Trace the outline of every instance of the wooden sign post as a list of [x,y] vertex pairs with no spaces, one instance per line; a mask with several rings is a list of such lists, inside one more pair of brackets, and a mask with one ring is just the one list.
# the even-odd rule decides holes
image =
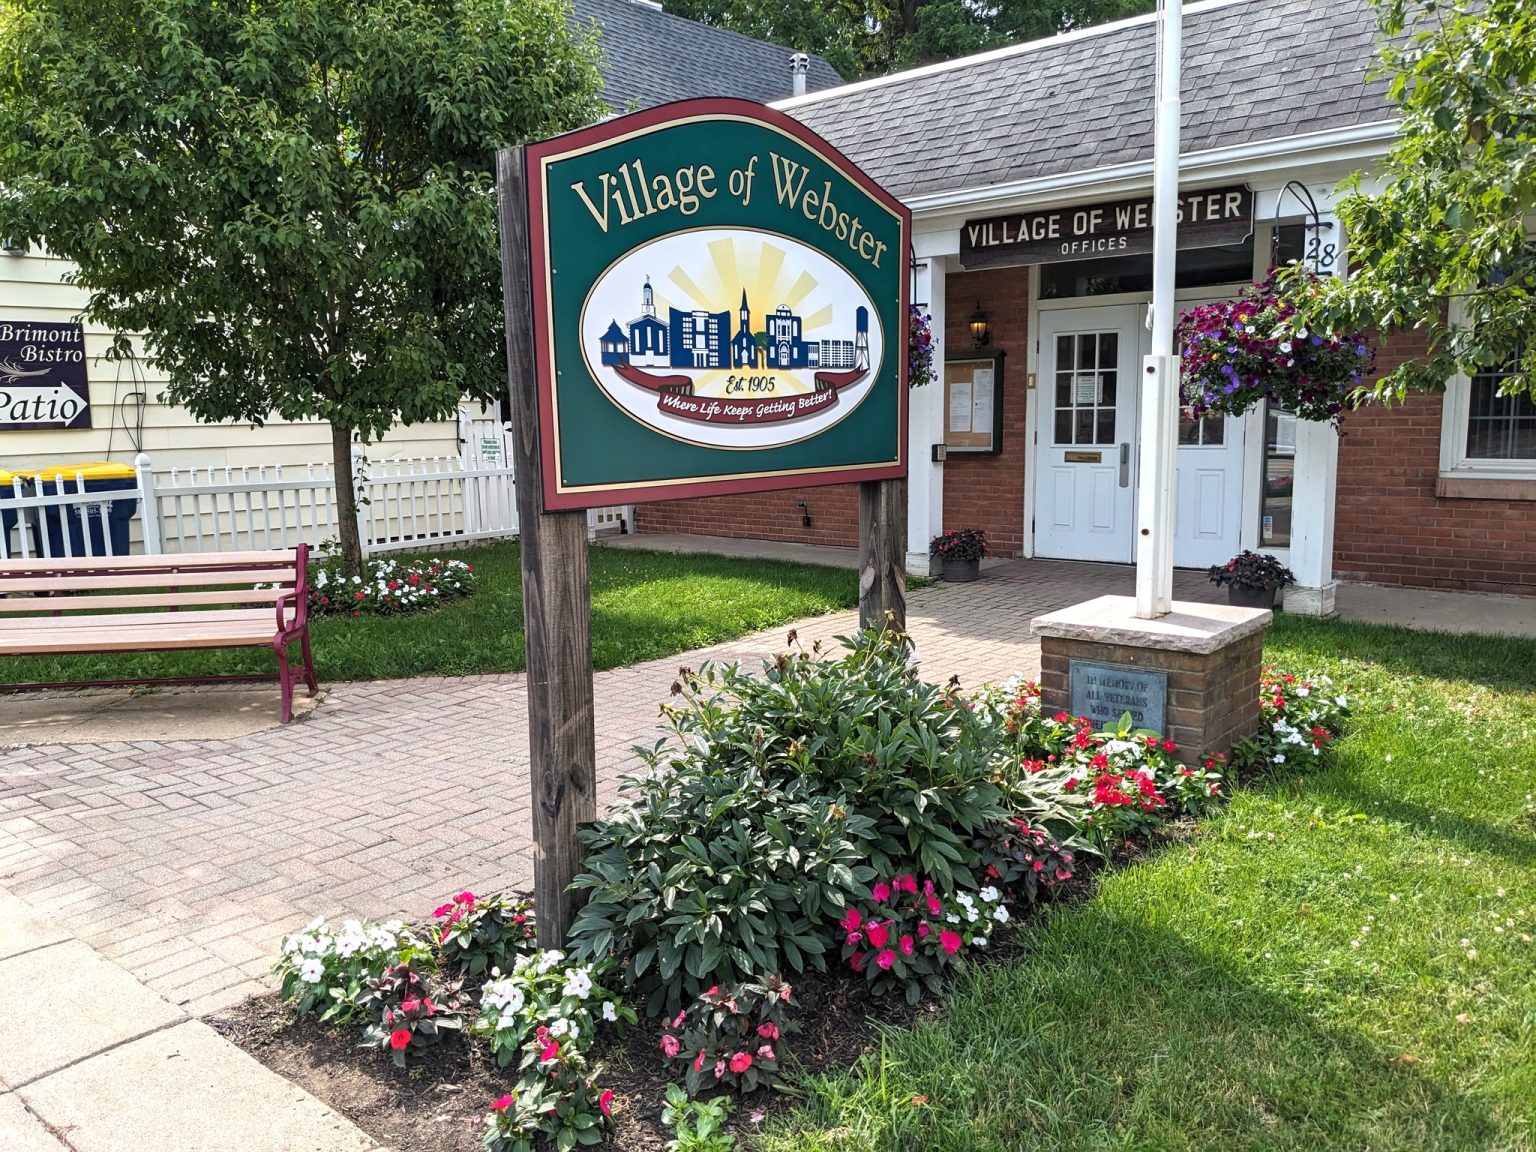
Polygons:
[[544,512],[533,333],[526,319],[531,299],[527,204],[523,148],[519,146],[498,153],[498,183],[511,421],[523,584],[532,820],[535,855],[534,891],[539,946],[561,949],[579,903],[567,887],[579,869],[581,854],[577,826],[596,817],[594,695],[586,514],[582,511]]
[[904,561],[906,517],[906,480],[886,480],[860,483],[859,495],[860,554],[859,559],[859,600],[860,628],[888,628],[901,632],[906,632],[906,599]]
[[696,100],[650,109],[497,155],[513,452],[521,537],[536,898],[540,946],[562,947],[580,903],[567,889],[581,866],[579,825],[596,818],[594,703],[586,508],[845,483],[861,485],[861,623],[905,629],[904,573],[910,212],[805,126],[774,110],[742,100]]

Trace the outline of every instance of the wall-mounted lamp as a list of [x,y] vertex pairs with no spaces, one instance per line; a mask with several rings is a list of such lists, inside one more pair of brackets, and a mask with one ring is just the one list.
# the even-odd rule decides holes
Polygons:
[[979,348],[987,345],[990,340],[987,315],[981,308],[978,300],[976,309],[971,315],[969,321],[969,329],[975,346]]
[[24,256],[28,251],[26,242],[10,238],[4,238],[0,243],[0,254],[11,256]]

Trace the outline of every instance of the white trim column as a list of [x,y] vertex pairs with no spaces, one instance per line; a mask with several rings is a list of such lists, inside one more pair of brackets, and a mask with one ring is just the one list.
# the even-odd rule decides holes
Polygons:
[[[929,385],[912,389],[909,396],[907,528],[905,567],[909,574],[925,576],[931,575],[930,539],[943,531],[943,464],[933,462],[933,445],[943,443],[943,369],[945,354],[945,287],[948,256],[923,254],[925,237],[918,237],[915,245],[913,303],[921,305],[932,318],[934,379]],[[899,339],[900,354],[906,355],[906,335],[904,330]],[[954,233],[954,243],[958,248],[958,233]]]
[[1330,423],[1297,419],[1292,502],[1290,566],[1298,582],[1284,591],[1285,610],[1293,614],[1326,617],[1335,615],[1335,582],[1332,568],[1337,490],[1338,434]]

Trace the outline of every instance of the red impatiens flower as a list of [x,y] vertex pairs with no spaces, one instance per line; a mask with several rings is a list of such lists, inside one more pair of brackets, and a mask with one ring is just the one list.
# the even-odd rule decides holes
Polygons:
[[412,1032],[408,1029],[397,1029],[391,1033],[389,1042],[391,1049],[398,1051],[406,1048],[411,1042]]
[[744,1072],[751,1066],[753,1059],[749,1053],[743,1051],[735,1053],[730,1059],[729,1064],[731,1071],[739,1074]]
[[513,1101],[513,1096],[510,1094],[506,1094],[491,1103],[492,1110],[500,1112],[509,1108]]
[[913,955],[915,951],[915,942],[912,936],[904,935],[899,940],[899,949],[902,954],[909,957]]
[[871,946],[875,948],[884,948],[889,940],[889,925],[870,920],[867,929],[867,937]]
[[883,880],[875,884],[871,890],[872,899],[877,903],[883,904],[889,901],[891,894],[891,889]]
[[877,965],[883,970],[889,970],[895,962],[895,953],[888,949],[879,952],[876,958]]
[[758,1025],[756,1031],[759,1036],[771,1040],[779,1038],[780,1033],[779,1029],[775,1023],[771,1021],[766,1021]]
[[612,1112],[612,1103],[614,1096],[614,1092],[610,1089],[606,1089],[599,1095],[599,1109],[604,1116],[611,1116]]

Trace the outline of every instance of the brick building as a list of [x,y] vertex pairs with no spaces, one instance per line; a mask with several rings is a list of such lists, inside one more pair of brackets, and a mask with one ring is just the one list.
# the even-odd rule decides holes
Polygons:
[[[914,298],[933,315],[942,380],[911,395],[908,569],[928,571],[927,540],[945,527],[985,527],[996,554],[1129,562],[1133,557],[1140,360],[1148,348],[1155,22],[1150,15],[814,94],[777,105],[817,130],[914,211]],[[1331,612],[1335,579],[1536,594],[1536,405],[1498,397],[1493,373],[1393,407],[1349,413],[1341,432],[1270,410],[1180,427],[1175,564],[1200,568],[1249,547],[1279,554],[1300,578],[1286,599],[1291,611]],[[1307,257],[1331,272],[1345,265],[1348,245],[1331,213],[1339,180],[1360,170],[1367,189],[1397,130],[1383,81],[1368,79],[1377,33],[1368,0],[1208,0],[1185,9],[1179,300],[1188,305],[1227,297],[1280,261]],[[849,545],[857,543],[857,502],[852,489],[823,488],[637,507],[636,528]],[[1413,352],[1421,335],[1392,333],[1381,347],[1381,367]]]

